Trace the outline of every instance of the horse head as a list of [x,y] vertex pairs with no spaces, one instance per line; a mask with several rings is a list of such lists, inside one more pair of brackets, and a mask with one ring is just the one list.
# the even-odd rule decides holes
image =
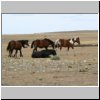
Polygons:
[[23,48],[27,48],[29,46],[29,42],[28,44],[29,40],[18,40],[18,42],[20,42],[22,44]]
[[75,39],[74,37],[76,44],[77,42],[80,46],[80,39],[81,38],[77,37]]
[[[22,44],[24,48],[27,48],[29,45],[28,41],[29,42],[28,40],[23,40],[23,44]],[[25,45],[26,45],[26,46],[25,47]]]

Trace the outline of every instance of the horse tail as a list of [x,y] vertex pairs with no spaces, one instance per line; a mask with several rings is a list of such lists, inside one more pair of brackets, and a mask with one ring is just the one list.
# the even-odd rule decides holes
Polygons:
[[31,45],[31,48],[33,48],[34,40]]
[[58,38],[55,43],[55,45],[58,49],[60,45],[61,47],[61,42]]
[[7,52],[10,48],[10,42],[9,41],[7,48]]

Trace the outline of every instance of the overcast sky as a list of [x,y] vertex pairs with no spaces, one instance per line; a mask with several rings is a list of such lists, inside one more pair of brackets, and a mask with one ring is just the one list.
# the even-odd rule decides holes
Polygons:
[[29,34],[36,33],[49,32],[66,31],[84,30],[97,30],[98,28],[98,15],[96,14],[3,14],[2,17],[2,34]]

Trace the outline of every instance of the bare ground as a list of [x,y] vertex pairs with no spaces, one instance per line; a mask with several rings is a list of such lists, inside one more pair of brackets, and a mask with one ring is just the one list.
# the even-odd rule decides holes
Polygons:
[[6,46],[7,48],[8,41],[13,40],[22,39],[26,39],[30,40],[30,45],[32,41],[32,40],[37,39],[38,37],[38,39],[46,37],[54,41],[58,38],[70,38],[75,36],[79,36],[81,40],[81,44],[98,44],[98,32],[96,31],[78,31],[76,32],[63,32],[42,34],[24,35],[3,35],[2,38],[2,85],[5,86],[97,86],[98,84],[98,46],[95,46],[75,47],[74,51],[75,51],[76,56],[74,56],[74,53],[72,49],[71,48],[69,52],[68,53],[66,47],[61,50],[63,51],[57,50],[57,56],[61,59],[57,60],[53,60],[50,58],[31,58],[32,49],[30,47],[25,49],[22,49],[24,57],[12,58],[14,57],[10,58],[8,57],[8,53],[6,50]]

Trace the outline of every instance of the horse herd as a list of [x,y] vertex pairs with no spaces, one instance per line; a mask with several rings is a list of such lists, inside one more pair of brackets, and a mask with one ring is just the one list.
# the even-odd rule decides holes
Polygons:
[[[56,51],[55,49],[60,48],[61,51],[62,47],[67,47],[67,48],[69,52],[69,48],[72,48],[74,51],[74,46],[75,42],[79,44],[80,46],[80,38],[78,37],[74,37],[76,38],[66,39],[57,39],[55,42],[47,38],[42,39],[38,39],[34,40],[31,44],[31,48],[33,48],[32,58],[39,58],[43,57],[41,58],[49,57],[51,55],[56,55]],[[14,41],[16,40],[13,40],[9,41],[7,48],[7,51],[9,51],[9,55],[7,56],[12,57],[13,52],[15,49],[15,55],[14,53],[13,57],[17,57],[18,49],[20,52],[20,57],[23,57],[22,50],[21,52],[22,47],[25,48],[27,48],[29,45],[29,40],[20,40]],[[46,50],[37,51],[37,48],[45,48]],[[50,45],[53,49],[48,49],[49,46],[50,48]]]

